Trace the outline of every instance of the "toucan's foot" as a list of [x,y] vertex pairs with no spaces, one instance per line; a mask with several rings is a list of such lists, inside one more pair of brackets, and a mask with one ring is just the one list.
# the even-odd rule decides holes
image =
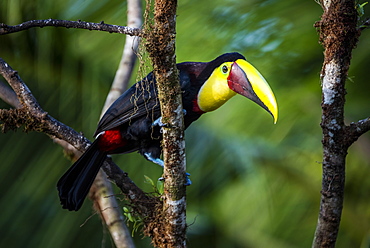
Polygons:
[[[189,177],[191,175],[188,173],[186,173],[186,181],[184,185],[186,186],[190,186],[192,183],[192,182]],[[162,177],[158,178],[158,181],[164,181],[164,179],[165,178]]]
[[[166,124],[162,122],[162,117],[160,117],[156,119],[152,124],[152,126],[167,127],[167,124]],[[184,116],[188,113],[187,112],[184,108],[183,110],[183,114]]]
[[192,183],[192,182],[189,177],[191,175],[188,173],[186,173],[186,181],[184,185],[186,186],[190,186]]
[[159,158],[156,158],[152,157],[151,153],[144,153],[145,158],[150,161],[161,166],[163,169],[164,165],[164,161]]
[[159,117],[159,118],[155,120],[152,124],[152,126],[166,127],[167,125],[168,124],[164,124],[162,121],[162,117]]
[[[152,157],[151,153],[144,153],[145,158],[150,161],[161,166],[163,169],[164,165],[164,161],[159,158],[156,158]],[[191,185],[192,183],[189,177],[191,175],[188,173],[186,173],[186,181],[184,185],[187,186]],[[164,178],[162,177],[157,180],[161,181],[164,181]]]

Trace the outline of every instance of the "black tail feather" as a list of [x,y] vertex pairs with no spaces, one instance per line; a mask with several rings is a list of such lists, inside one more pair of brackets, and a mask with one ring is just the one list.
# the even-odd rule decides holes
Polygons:
[[59,193],[60,200],[63,208],[76,211],[80,209],[99,170],[106,157],[106,153],[99,150],[97,140],[95,140],[92,144],[86,151],[67,171],[58,181],[57,186]]

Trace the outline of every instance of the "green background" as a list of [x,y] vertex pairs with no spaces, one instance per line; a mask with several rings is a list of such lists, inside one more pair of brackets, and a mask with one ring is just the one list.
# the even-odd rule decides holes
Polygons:
[[[280,113],[278,123],[274,125],[271,116],[255,104],[238,95],[217,111],[205,115],[186,131],[187,167],[193,183],[188,189],[187,203],[188,247],[236,248],[253,247],[311,247],[318,215],[321,183],[321,130],[319,125],[321,116],[321,103],[320,73],[323,57],[314,23],[320,19],[323,10],[314,0],[266,1],[251,0],[247,1],[229,0],[199,1],[179,0],[177,23],[177,61],[208,61],[225,52],[239,51],[262,72],[276,94]],[[18,71],[43,108],[54,117],[92,139],[99,116],[119,62],[125,36],[93,31],[48,27],[33,29],[0,37],[0,56]],[[79,212],[68,212],[60,207],[56,187],[57,180],[72,163],[63,155],[62,148],[55,144],[43,133],[25,133],[19,130],[0,135],[0,247],[113,247],[113,242],[98,216],[94,215],[88,200]],[[370,137],[367,133],[349,149],[344,207],[337,247],[370,247]],[[126,25],[126,2],[114,0],[2,0],[0,4],[0,22],[13,25],[32,19],[57,19],[78,20]],[[370,116],[369,106],[370,87],[368,74],[370,63],[370,30],[365,30],[354,52],[347,84],[346,124]],[[114,156],[115,162],[123,168],[135,182],[150,191],[150,186],[144,183],[144,174],[154,179],[161,177],[161,168],[148,162],[137,154]],[[136,232],[135,239],[138,247],[150,247],[149,239]],[[132,84],[144,75],[133,75]],[[0,108],[10,108],[4,102],[0,101]],[[369,8],[365,6],[365,17]]]

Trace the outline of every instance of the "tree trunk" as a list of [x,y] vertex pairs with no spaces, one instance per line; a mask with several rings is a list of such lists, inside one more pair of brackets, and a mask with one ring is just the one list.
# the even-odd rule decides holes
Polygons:
[[324,10],[321,21],[317,22],[315,26],[318,28],[320,35],[320,40],[324,48],[324,61],[321,74],[322,90],[322,118],[321,125],[323,133],[323,162],[322,166],[323,170],[320,210],[314,241],[312,247],[335,247],[335,243],[337,238],[343,205],[345,177],[345,161],[349,144],[347,137],[346,127],[344,123],[345,83],[350,63],[352,51],[357,42],[359,32],[357,28],[358,15],[355,6],[355,1],[351,0],[342,1],[340,0],[333,0],[329,1],[320,1]]
[[153,236],[153,243],[158,247],[186,247],[186,197],[185,152],[184,129],[181,92],[176,64],[175,47],[176,25],[176,16],[177,0],[155,0],[154,13],[154,25],[147,37],[146,47],[152,61],[158,89],[158,96],[160,103],[163,126],[163,140],[164,172],[163,176],[164,180],[163,209],[161,209],[163,216],[161,231],[158,236]]

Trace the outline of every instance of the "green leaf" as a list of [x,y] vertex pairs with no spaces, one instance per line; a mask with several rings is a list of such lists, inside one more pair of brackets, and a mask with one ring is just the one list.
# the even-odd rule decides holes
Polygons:
[[158,180],[157,183],[157,191],[161,196],[163,194],[164,190],[164,184],[162,180]]
[[149,177],[145,175],[144,174],[145,181],[144,182],[151,185],[154,189],[155,187],[155,185],[152,179]]

